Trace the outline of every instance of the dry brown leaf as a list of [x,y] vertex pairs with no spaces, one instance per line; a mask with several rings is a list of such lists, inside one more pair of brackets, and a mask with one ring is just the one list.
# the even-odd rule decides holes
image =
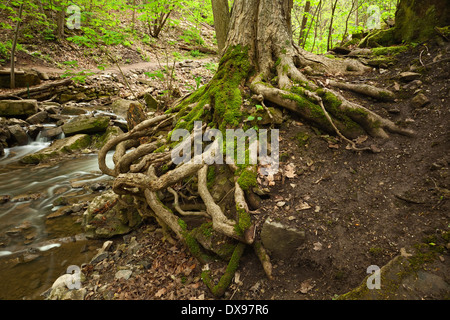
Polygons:
[[355,141],[356,144],[361,144],[365,142],[368,138],[368,136],[366,135],[364,136],[359,136]]
[[165,289],[167,288],[163,288],[159,290],[158,291],[154,296],[158,298],[165,294],[167,290]]
[[302,292],[300,293],[305,294],[307,293],[312,289],[313,289],[315,285],[313,283],[312,284],[310,279],[301,283],[300,288],[301,289],[296,290],[295,293]]
[[291,163],[287,165],[284,170],[284,173],[287,178],[291,179],[296,177],[295,169],[295,165],[294,165]]

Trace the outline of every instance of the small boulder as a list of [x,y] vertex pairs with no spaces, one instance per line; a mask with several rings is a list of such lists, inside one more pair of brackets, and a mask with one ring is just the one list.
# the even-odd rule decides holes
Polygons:
[[48,116],[48,113],[45,111],[41,111],[27,118],[26,120],[29,124],[34,125],[44,123]]
[[305,238],[305,232],[285,225],[279,222],[272,221],[268,218],[264,223],[261,232],[261,239],[263,244],[266,249],[270,251],[271,255],[276,258],[283,259],[287,259],[292,256],[296,249],[301,246],[304,242]]
[[66,136],[78,134],[91,134],[96,133],[105,132],[108,126],[109,126],[110,118],[106,116],[102,116],[98,117],[77,117],[72,121],[63,125],[62,129]]
[[426,95],[422,93],[418,93],[411,101],[412,107],[415,108],[420,108],[430,103],[430,101]]
[[28,143],[28,136],[24,129],[19,125],[13,125],[8,127],[10,133],[14,140],[20,145],[27,145]]
[[28,117],[38,112],[38,107],[37,100],[0,100],[0,116],[9,117],[24,117],[22,118]]

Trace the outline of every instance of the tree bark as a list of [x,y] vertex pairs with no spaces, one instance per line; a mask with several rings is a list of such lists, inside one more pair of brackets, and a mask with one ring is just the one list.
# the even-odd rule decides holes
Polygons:
[[56,17],[57,21],[57,28],[56,37],[58,40],[62,40],[64,36],[65,16],[65,9],[63,5],[59,2],[57,4],[59,8],[58,9]]
[[230,13],[229,9],[228,0],[212,0],[212,6],[214,18],[214,23],[216,34],[218,49],[219,56],[223,55],[223,51],[227,37],[230,21]]
[[11,73],[10,78],[11,82],[10,85],[11,89],[15,89],[15,53],[20,25],[22,17],[23,7],[23,2],[22,2],[19,9],[19,15],[18,20],[16,26],[14,38],[12,47],[11,52]]
[[310,11],[311,6],[311,2],[309,1],[307,1],[304,8],[304,12],[302,22],[300,29],[300,32],[298,44],[300,47],[301,45],[306,39],[305,35],[305,31],[308,19],[308,15]]

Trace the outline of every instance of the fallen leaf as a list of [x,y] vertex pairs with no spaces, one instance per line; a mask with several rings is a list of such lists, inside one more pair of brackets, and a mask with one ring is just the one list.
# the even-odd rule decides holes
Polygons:
[[318,251],[322,250],[323,245],[319,242],[317,242],[312,245],[314,245],[313,250]]
[[329,144],[328,147],[332,149],[339,149],[339,145],[337,144]]
[[355,141],[356,144],[361,144],[365,142],[368,138],[368,136],[366,135],[364,136],[359,136]]
[[155,297],[159,298],[160,297],[166,293],[166,288],[163,288],[159,290],[158,291],[155,295]]
[[312,289],[313,289],[315,285],[313,283],[312,284],[310,279],[301,283],[300,288],[301,289],[296,290],[295,293],[302,292],[300,293],[305,294],[307,293]]
[[284,170],[284,173],[287,178],[291,179],[296,177],[295,169],[295,165],[291,164],[290,164],[286,166]]
[[311,207],[308,203],[304,202],[303,202],[294,208],[297,210],[306,210],[311,208]]

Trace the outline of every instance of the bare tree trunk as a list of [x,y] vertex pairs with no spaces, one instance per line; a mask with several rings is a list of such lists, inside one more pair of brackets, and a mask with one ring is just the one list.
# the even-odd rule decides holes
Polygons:
[[230,21],[230,13],[229,9],[228,0],[212,0],[212,6],[214,18],[214,22],[218,47],[219,56],[222,55],[226,40],[228,32]]
[[298,45],[300,45],[304,42],[306,37],[304,35],[308,19],[308,15],[310,11],[311,6],[311,2],[309,1],[307,1],[304,8],[304,12],[302,22],[300,29],[300,33],[299,38]]
[[62,40],[64,36],[65,16],[65,9],[63,5],[59,2],[56,4],[58,5],[58,9],[56,17],[57,21],[57,29],[56,36],[58,40]]
[[341,43],[341,45],[345,43],[345,38],[347,37],[348,25],[349,20],[354,10],[355,6],[357,2],[357,0],[352,0],[352,6],[346,19],[345,28],[345,29]]
[[332,36],[334,17],[335,11],[337,6],[338,0],[335,0],[334,4],[332,3],[331,19],[330,21],[328,37],[327,44],[327,49],[328,51],[332,49]]
[[302,48],[305,48],[306,42],[307,40],[312,27],[318,17],[319,11],[321,7],[322,1],[323,0],[320,0],[318,5],[315,10],[312,18],[310,22],[309,27],[305,35],[301,44],[300,44]]
[[18,20],[16,26],[14,38],[12,47],[11,52],[11,70],[10,81],[11,81],[10,85],[11,89],[15,89],[15,53],[17,42],[20,25],[22,17],[23,7],[23,2],[22,2],[19,9],[19,15]]

